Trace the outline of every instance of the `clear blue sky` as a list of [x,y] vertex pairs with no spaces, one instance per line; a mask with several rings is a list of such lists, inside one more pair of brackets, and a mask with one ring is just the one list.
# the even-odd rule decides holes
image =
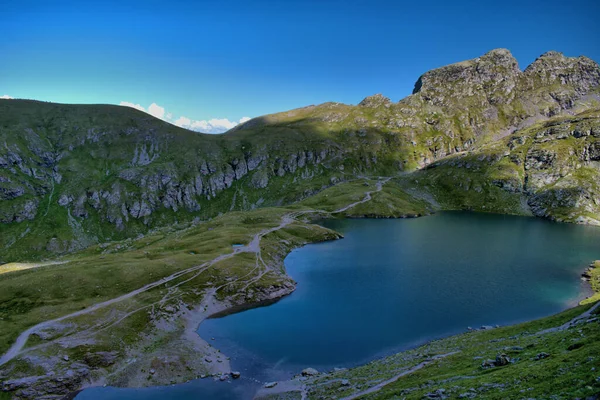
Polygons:
[[418,76],[429,69],[478,56],[493,48],[506,47],[516,56],[522,69],[544,51],[557,50],[571,56],[585,55],[600,62],[600,0],[553,1],[421,1],[295,0],[225,1],[56,1],[0,0],[0,95],[72,103],[118,103],[126,101],[147,107],[155,102],[176,118],[183,116],[195,120],[222,118],[236,120],[327,101],[335,101],[355,104],[368,95],[380,92],[396,101],[410,93]]

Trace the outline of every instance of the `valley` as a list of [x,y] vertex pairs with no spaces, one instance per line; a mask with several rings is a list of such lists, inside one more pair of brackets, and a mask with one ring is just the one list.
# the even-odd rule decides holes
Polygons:
[[[128,387],[168,385],[208,376],[230,380],[231,366],[227,355],[195,333],[200,323],[209,316],[268,304],[294,291],[296,283],[287,275],[283,260],[294,249],[306,244],[342,238],[340,233],[312,222],[324,218],[414,218],[444,211],[459,210],[537,217],[563,223],[600,225],[600,66],[586,57],[570,58],[548,51],[522,71],[508,50],[497,49],[477,58],[427,72],[418,79],[413,94],[395,103],[381,95],[369,96],[356,106],[328,103],[255,118],[220,136],[190,132],[131,108],[105,105],[70,105],[21,100],[0,100],[0,259],[4,264],[0,269],[0,398],[58,398],[90,385]],[[260,393],[268,398],[340,398],[444,397],[449,395],[499,397],[558,393],[565,398],[591,396],[600,388],[595,367],[598,292],[584,304],[548,318],[513,326],[467,333],[440,340],[351,369],[306,377],[286,386],[283,382]],[[599,289],[598,267],[587,271],[593,290]],[[570,329],[562,325],[588,310],[593,310]]]

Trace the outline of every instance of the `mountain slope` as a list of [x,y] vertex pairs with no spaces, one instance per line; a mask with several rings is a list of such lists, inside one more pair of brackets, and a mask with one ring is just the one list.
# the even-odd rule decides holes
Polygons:
[[592,109],[572,116],[556,117],[517,131],[509,136],[481,147],[471,152],[454,155],[432,163],[424,169],[402,179],[403,186],[428,192],[446,209],[467,209],[505,213],[513,213],[543,217],[559,221],[600,225],[600,109]]
[[[569,58],[555,52],[545,53],[522,72],[508,50],[497,49],[475,59],[429,71],[418,78],[413,95],[395,103],[380,95],[367,97],[357,106],[329,103],[256,118],[220,136],[199,134],[176,127],[133,109],[103,105],[67,105],[18,100],[0,100],[0,245],[3,261],[66,253],[100,242],[135,237],[154,228],[180,221],[211,218],[222,212],[293,203],[338,182],[365,175],[393,175],[411,173],[455,153],[475,152],[537,122],[583,112],[599,106],[600,66],[586,57]],[[536,215],[553,216],[561,206],[569,221],[594,222],[598,215],[595,208],[576,215],[570,209],[582,209],[573,205],[545,207],[548,194],[532,207]],[[530,181],[524,186],[528,197],[539,189]],[[507,205],[501,212],[522,213],[522,207]],[[498,195],[512,197],[514,189],[506,185]],[[589,169],[581,170],[583,180],[593,177]],[[573,199],[580,195],[563,190],[561,194]],[[456,200],[453,207],[471,207]],[[549,164],[552,174],[564,175]],[[590,183],[587,192],[595,193],[596,187]]]

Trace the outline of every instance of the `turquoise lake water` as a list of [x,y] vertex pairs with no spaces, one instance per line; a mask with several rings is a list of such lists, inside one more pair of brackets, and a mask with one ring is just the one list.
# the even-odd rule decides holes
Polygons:
[[224,353],[231,357],[232,368],[242,371],[243,380],[234,384],[198,382],[166,388],[141,390],[93,389],[82,392],[76,399],[193,399],[230,399],[251,398],[250,393],[259,385],[253,380],[266,381],[286,378],[306,367],[321,369],[352,366],[441,337],[465,331],[469,326],[506,325],[550,315],[574,305],[590,292],[579,275],[591,261],[600,258],[600,228],[561,224],[531,218],[460,212],[444,212],[429,217],[399,220],[327,220],[318,222],[345,235],[342,240],[313,244],[294,250],[285,260],[287,272],[298,282],[296,291],[275,304],[205,321],[199,328],[199,334]]

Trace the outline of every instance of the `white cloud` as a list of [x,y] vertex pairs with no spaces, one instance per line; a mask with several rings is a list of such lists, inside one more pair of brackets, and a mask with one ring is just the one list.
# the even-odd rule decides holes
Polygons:
[[134,108],[147,113],[161,119],[172,123],[180,127],[203,133],[212,133],[214,134],[223,133],[242,123],[249,121],[251,118],[247,117],[243,117],[238,121],[231,121],[226,118],[216,118],[208,120],[194,120],[185,116],[181,116],[173,122],[173,114],[164,110],[166,109],[153,102],[146,110],[142,105],[123,101],[121,101],[120,105]]
[[0,96],[0,99],[13,99],[13,97],[9,96],[5,94],[6,95]]
[[[130,102],[121,101],[119,105],[124,106],[131,107],[136,109],[147,113],[157,118],[165,120],[165,108],[153,103],[149,106],[147,110],[139,104],[135,104]],[[167,114],[167,119],[171,118],[172,114]]]
[[160,119],[165,119],[165,111],[164,107],[162,107],[156,104],[157,103],[152,103],[148,108],[148,113]]
[[175,123],[177,125],[181,127],[200,132],[207,133],[223,133],[246,121],[251,119],[248,117],[244,117],[237,121],[230,121],[228,118],[204,120],[190,120],[189,118],[181,116]]
[[182,116],[173,123],[176,125],[182,127],[191,125],[191,121],[190,119],[183,116]]
[[121,101],[119,105],[124,106],[131,107],[137,109],[141,111],[146,112],[145,108],[143,107],[139,104],[134,104],[129,102]]

